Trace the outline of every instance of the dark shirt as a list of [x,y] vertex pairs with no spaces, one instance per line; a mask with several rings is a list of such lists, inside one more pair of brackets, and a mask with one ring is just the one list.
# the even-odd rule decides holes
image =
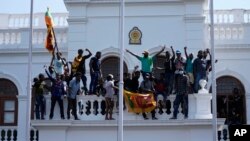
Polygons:
[[131,85],[130,90],[133,92],[137,92],[139,87],[139,83],[138,78],[134,77],[133,77],[131,81]]
[[164,62],[165,73],[174,73],[175,71],[175,66],[174,62],[175,58],[172,57],[170,60]]
[[206,69],[207,65],[205,60],[197,58],[196,58],[193,63],[193,72],[195,77],[197,74],[198,73],[200,73],[202,77],[201,79],[206,79]]
[[176,93],[179,94],[187,94],[188,92],[188,77],[185,75],[177,75],[176,84]]
[[130,90],[131,88],[131,83],[132,79],[128,78],[127,77],[124,81],[124,89],[126,90]]
[[101,71],[100,70],[100,60],[95,57],[93,57],[91,58],[92,64],[92,69],[97,72]]
[[64,95],[65,91],[64,90],[64,86],[63,81],[59,80],[57,80],[51,77],[51,76],[48,72],[47,70],[45,71],[49,78],[52,82],[51,95],[56,97],[60,97],[60,96]]

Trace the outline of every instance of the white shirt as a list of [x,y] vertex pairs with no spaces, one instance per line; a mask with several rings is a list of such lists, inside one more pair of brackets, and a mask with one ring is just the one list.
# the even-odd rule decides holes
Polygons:
[[105,97],[113,99],[113,97],[115,93],[113,86],[114,88],[114,82],[112,81],[105,81],[104,89],[105,88],[106,89],[106,93]]
[[53,62],[54,68],[56,72],[57,73],[61,75],[62,74],[64,74],[64,70],[62,60],[61,59],[59,60],[56,58],[54,58]]

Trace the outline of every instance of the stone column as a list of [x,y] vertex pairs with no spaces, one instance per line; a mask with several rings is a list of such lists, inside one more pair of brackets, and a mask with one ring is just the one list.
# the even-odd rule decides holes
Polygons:
[[196,103],[196,113],[194,117],[196,119],[211,119],[212,117],[211,108],[211,104],[212,94],[208,93],[208,90],[205,89],[206,84],[207,84],[206,80],[203,80],[203,79],[199,81],[199,83],[201,87],[201,88],[198,92],[198,94],[194,94],[196,101],[195,99]]
[[25,95],[19,95],[17,96],[18,100],[18,111],[19,111],[17,130],[18,132],[17,137],[18,141],[27,141],[25,140],[26,138],[26,122],[27,122],[26,118],[27,118],[26,114],[22,114],[24,113],[27,113],[27,96]]

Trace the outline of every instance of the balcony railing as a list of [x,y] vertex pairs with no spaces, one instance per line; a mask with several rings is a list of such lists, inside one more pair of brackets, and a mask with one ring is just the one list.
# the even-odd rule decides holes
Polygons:
[[[0,140],[3,141],[17,141],[18,139],[17,140],[18,135],[18,131],[16,126],[0,126]],[[30,134],[30,141],[39,141],[39,137],[38,133],[39,134],[38,130],[37,130],[33,128],[32,127]]]
[[[104,120],[105,118],[105,101],[104,97],[100,96],[99,97],[95,95],[79,95],[77,101],[77,114],[79,119],[82,120]],[[189,97],[189,109],[188,107],[189,113],[188,118],[191,119],[211,119],[212,117],[210,106],[211,94],[190,94]],[[168,97],[167,104],[163,104],[163,98],[160,94],[158,97],[156,112],[156,117],[160,120],[168,120],[172,115],[174,108],[173,110],[173,105],[175,97],[175,95],[171,95]],[[123,111],[124,115],[124,120],[143,120],[143,118],[141,114],[130,113],[125,110]],[[51,100],[50,95],[46,95],[46,111],[45,120],[49,120],[49,115],[51,104]],[[119,110],[118,105],[117,98],[115,98],[114,102],[113,117],[117,119],[118,119]],[[58,105],[55,106],[55,107],[53,120],[60,120],[61,118]],[[181,106],[179,108],[179,112],[177,116],[178,119],[184,119],[184,117],[181,111],[182,111]],[[64,113],[66,116],[67,106],[67,98],[64,98]],[[199,112],[200,107],[203,110],[200,114]],[[198,103],[202,101],[203,102],[200,106]],[[201,100],[206,100],[204,101]]]
[[[29,14],[1,14],[1,19],[8,22],[2,22],[1,26],[0,24],[0,29],[10,29],[25,28],[29,27],[29,18],[30,18]],[[67,27],[68,25],[67,21],[68,15],[68,13],[53,13],[52,15],[55,27]],[[44,13],[35,13],[33,17],[33,24],[34,28],[46,28],[44,17]]]
[[[24,44],[29,44],[25,42],[28,37],[28,29],[26,30],[17,29],[15,30],[11,29],[13,30],[0,30],[0,49],[3,48],[28,48],[26,47],[21,45]],[[33,40],[32,42],[34,45],[44,47],[44,43],[47,35],[47,31],[44,27],[44,29],[35,29],[33,32]],[[56,34],[57,42],[60,46],[66,47],[67,39],[67,29],[65,28],[58,28],[60,29],[55,29]]]
[[[214,23],[217,24],[237,24],[250,23],[250,10],[238,9],[235,9],[231,10],[214,10]],[[210,23],[210,20],[209,11],[205,11],[204,13],[206,18],[205,22],[208,23]]]

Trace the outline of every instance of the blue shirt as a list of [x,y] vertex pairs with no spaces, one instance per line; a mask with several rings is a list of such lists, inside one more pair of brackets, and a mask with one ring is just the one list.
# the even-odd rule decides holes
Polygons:
[[80,89],[80,81],[78,82],[77,83],[76,79],[74,79],[70,81],[69,86],[69,96],[68,97],[72,99],[76,99],[76,96],[78,92]]

